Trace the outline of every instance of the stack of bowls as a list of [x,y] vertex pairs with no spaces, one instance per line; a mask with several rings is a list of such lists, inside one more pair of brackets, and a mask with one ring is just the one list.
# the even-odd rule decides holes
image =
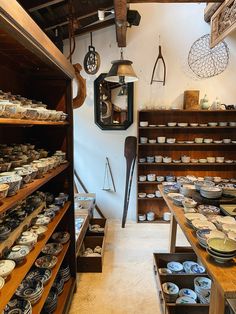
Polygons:
[[194,192],[196,189],[194,185],[192,184],[183,184],[181,188],[180,189],[180,193],[184,195],[186,197],[192,197],[194,193]]
[[222,189],[218,187],[210,186],[203,186],[200,188],[200,192],[201,196],[202,196],[209,199],[216,199],[221,197],[222,193]]
[[31,304],[32,305],[37,303],[40,299],[43,293],[43,289],[44,290],[42,282],[39,280],[34,280],[24,279],[20,285],[18,287],[15,293],[17,296],[23,299],[28,300]]
[[197,303],[197,294],[192,290],[188,288],[184,288],[179,291],[179,297],[176,301],[177,304],[193,304]]
[[194,280],[194,289],[197,295],[200,302],[200,303],[204,304],[208,304],[210,303],[211,285],[211,281],[209,278],[205,277],[196,277]]
[[26,256],[29,254],[30,250],[28,246],[24,245],[16,245],[12,247],[11,248],[11,249],[4,254],[5,258],[11,260],[15,261],[16,264],[20,264],[20,263],[24,262]]
[[66,282],[71,278],[70,269],[69,265],[62,265],[59,271],[59,273],[62,277],[64,280],[64,282]]
[[194,182],[195,187],[197,191],[200,191],[200,188],[204,186],[208,187],[213,186],[215,186],[215,183],[214,182],[205,180],[201,181],[198,180]]
[[53,287],[57,288],[58,290],[58,295],[59,295],[63,292],[64,286],[65,281],[64,280],[62,276],[63,275],[58,274],[55,280],[54,279]]
[[221,263],[225,263],[232,259],[236,256],[236,241],[233,240],[226,237],[224,238],[214,237],[216,238],[212,238],[208,239],[207,244],[208,245],[207,250],[208,254],[214,258],[216,262]]
[[2,172],[4,173],[0,173],[0,184],[5,184],[9,185],[9,190],[8,188],[7,196],[12,196],[16,194],[19,190],[21,185],[22,177],[16,174],[14,173],[16,172]]
[[31,314],[32,312],[32,308],[31,303],[27,300],[19,298],[14,297],[14,298],[9,301],[5,308],[3,313],[6,314],[14,314],[12,313],[19,314],[17,313],[24,314]]
[[56,310],[58,299],[58,289],[54,287],[51,288],[45,303],[42,312],[44,314],[51,314]]
[[29,270],[31,271],[27,274],[26,279],[32,280],[34,279],[38,281],[38,280],[42,282],[44,286],[47,284],[51,277],[52,273],[53,272],[49,269],[45,268],[35,268],[31,270]]
[[164,295],[166,302],[171,303],[175,303],[177,298],[178,298],[179,292],[179,287],[175,284],[171,282],[167,282],[162,284],[162,288],[164,293]]

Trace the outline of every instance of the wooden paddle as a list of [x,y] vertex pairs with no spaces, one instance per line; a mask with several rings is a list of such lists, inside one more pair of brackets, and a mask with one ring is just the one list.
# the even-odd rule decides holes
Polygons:
[[128,211],[129,201],[130,194],[133,176],[134,169],[136,156],[137,152],[137,138],[133,136],[129,136],[125,138],[124,155],[126,159],[126,180],[125,189],[124,204],[122,222],[122,228],[126,227],[125,226]]

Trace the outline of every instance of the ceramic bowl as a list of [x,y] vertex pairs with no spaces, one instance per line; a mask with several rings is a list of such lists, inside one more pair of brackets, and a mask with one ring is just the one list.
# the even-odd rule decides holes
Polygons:
[[208,122],[208,125],[212,127],[216,127],[218,124],[218,122]]
[[39,280],[31,279],[33,280],[25,279],[24,279],[18,287],[15,293],[18,297],[28,300],[32,305],[37,303],[41,297],[43,293],[43,283]]
[[146,175],[140,175],[139,177],[139,181],[142,182],[146,181],[147,177],[146,179]]
[[154,157],[152,156],[147,156],[146,158],[148,163],[153,163],[154,161]]
[[223,142],[223,140],[213,140],[213,143],[218,144],[224,143]]
[[142,144],[146,144],[148,142],[148,138],[146,137],[140,137],[140,143]]
[[219,122],[219,126],[223,126],[224,127],[228,125],[228,122]]
[[163,163],[171,163],[172,162],[172,158],[170,157],[163,157]]
[[184,288],[179,291],[179,296],[181,297],[185,296],[186,297],[192,298],[193,300],[197,300],[197,296],[195,292],[191,289],[187,288]]
[[181,156],[181,161],[184,163],[189,163],[191,158],[190,156]]
[[209,144],[213,142],[213,139],[209,138],[205,138],[203,141],[204,143]]
[[156,139],[150,139],[147,141],[151,144],[152,144],[156,143]]
[[156,180],[159,182],[163,182],[165,179],[165,177],[163,176],[156,176]]
[[175,284],[171,282],[166,282],[162,284],[162,288],[167,302],[175,302],[176,298],[177,299],[179,292],[179,287]]
[[168,121],[167,126],[172,127],[174,127],[178,124],[175,122],[169,122]]
[[196,138],[194,139],[195,143],[199,143],[197,144],[202,143],[203,143],[203,138]]
[[166,141],[167,143],[172,144],[176,142],[176,139],[174,138],[167,138]]
[[212,238],[208,239],[207,243],[210,248],[215,251],[221,253],[235,253],[236,251],[236,241],[233,240],[226,237],[224,239],[220,238]]
[[195,208],[197,206],[197,202],[190,198],[185,197],[183,201],[182,200],[182,205],[187,208]]
[[207,157],[207,162],[210,163],[215,163],[216,162],[216,158],[214,157]]
[[220,212],[220,208],[216,206],[212,205],[199,205],[198,208],[198,212],[203,214],[204,215],[208,215],[219,214]]
[[206,220],[201,220],[197,219],[192,221],[191,222],[192,225],[195,230],[204,229],[216,230],[216,226],[211,222]]
[[37,242],[37,238],[38,238],[37,234],[33,233],[35,232],[26,231],[22,233],[21,236],[17,239],[16,243],[20,245],[25,245],[29,246],[30,249],[32,249]]
[[229,126],[235,127],[236,126],[236,122],[232,121],[233,122],[229,122]]
[[183,264],[184,271],[187,273],[191,273],[191,266],[197,264],[196,262],[192,261],[184,261]]
[[162,143],[160,144],[165,143],[166,139],[166,137],[160,136],[158,137],[157,138],[157,143]]
[[207,163],[207,159],[203,158],[201,158],[197,161],[199,161],[199,163]]
[[141,163],[145,163],[146,162],[146,158],[145,157],[143,158],[139,158],[139,162]]
[[65,231],[66,232],[57,232],[52,235],[52,238],[55,242],[59,243],[64,244],[68,242],[70,238],[70,234],[69,233]]
[[39,268],[47,268],[52,269],[56,264],[58,260],[56,256],[52,255],[46,255],[39,257],[35,262],[35,266]]
[[157,163],[161,163],[163,159],[163,157],[161,156],[156,156],[154,157],[155,159],[156,164]]
[[8,302],[4,310],[4,314],[31,314],[32,312],[32,307],[30,301],[22,299],[23,298],[19,298],[15,296]]
[[145,198],[147,194],[142,192],[140,193],[138,193],[138,197],[141,198]]
[[221,263],[226,263],[233,259],[235,256],[235,254],[229,255],[225,255],[227,254],[222,255],[212,250],[208,247],[206,249],[208,254],[218,263],[223,264]]
[[2,183],[4,184],[0,184],[0,200],[1,200],[5,198],[6,198],[7,194],[8,194],[9,186],[10,185],[6,184]]
[[26,279],[33,280],[31,279],[39,280],[44,284],[42,285],[46,285],[50,279],[52,275],[52,273],[51,269],[45,268],[35,268],[31,270],[29,270],[31,271],[27,274]]
[[205,273],[205,269],[202,265],[196,264],[194,265],[193,265],[190,267],[191,273],[196,274],[201,274]]
[[33,226],[28,230],[31,232],[36,233],[36,234],[38,237],[38,239],[42,238],[44,234],[45,234],[48,229],[46,226],[38,225],[40,226],[33,225],[35,226]]
[[198,125],[198,123],[190,123],[190,126],[193,127],[197,127]]
[[180,187],[178,185],[174,183],[175,181],[175,176],[171,175],[167,175],[165,178],[167,182],[173,182],[173,185],[174,186],[178,188]]
[[224,140],[223,138],[223,143],[226,144],[227,144],[231,143],[231,139],[227,138],[225,138]]
[[146,214],[139,214],[138,216],[138,220],[141,221],[145,221],[146,219]]
[[208,295],[211,288],[212,281],[209,278],[205,277],[198,277],[194,278],[194,285],[195,291],[198,295],[200,294],[204,296]]
[[51,220],[51,218],[43,215],[41,214],[36,216],[38,217],[35,219],[34,225],[39,226],[45,226],[49,224]]
[[149,121],[140,121],[140,126],[143,127],[147,127],[149,123],[147,122]]
[[16,264],[14,261],[10,260],[0,260],[0,276],[4,278],[4,279],[8,277],[13,270],[15,268]]
[[29,254],[30,250],[28,246],[24,245],[15,245],[9,250],[7,254],[5,254],[5,258],[11,260],[15,261],[17,264],[22,263],[25,259],[25,257]]
[[173,262],[169,262],[167,263],[167,267],[170,271],[171,270],[172,273],[179,273],[183,271],[183,266],[182,264],[178,262],[172,261]]
[[172,271],[170,269],[166,268],[159,268],[158,270],[161,275],[167,275],[172,274]]
[[42,253],[50,255],[54,255],[56,256],[60,254],[60,253],[63,249],[63,245],[60,243],[47,243],[42,250]]
[[200,188],[200,192],[201,196],[202,196],[209,199],[216,199],[221,197],[222,193],[222,189],[214,186],[203,186]]
[[188,123],[186,122],[180,122],[176,124],[180,127],[187,127],[188,125]]
[[148,181],[152,182],[156,180],[156,175],[154,174],[148,174],[147,177],[147,181]]
[[22,177],[15,174],[9,176],[7,175],[2,175],[0,178],[0,184],[3,183],[10,185],[8,191],[7,196],[12,196],[16,194],[19,190],[21,185]]

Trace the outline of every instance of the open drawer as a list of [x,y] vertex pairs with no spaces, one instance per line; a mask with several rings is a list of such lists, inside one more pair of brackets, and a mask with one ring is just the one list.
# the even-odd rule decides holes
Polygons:
[[[104,237],[100,236],[95,236],[97,237],[91,236],[85,236],[83,244],[79,255],[77,258],[77,272],[102,272],[102,268],[104,255]],[[87,256],[82,256],[83,251],[87,248],[90,248],[94,250],[96,246],[100,246],[102,248],[101,255],[102,256],[95,256],[91,257]]]
[[104,231],[98,232],[97,231],[95,232],[90,230],[90,226],[88,229],[86,235],[89,236],[102,236],[106,235],[107,229],[107,219],[103,218],[91,218],[89,222],[89,226],[94,225],[100,225],[101,228],[104,228]]
[[194,279],[199,276],[208,277],[207,274],[190,274],[186,273],[176,274],[160,274],[158,270],[160,268],[166,268],[168,262],[175,261],[183,263],[185,261],[197,261],[197,256],[193,253],[159,253],[161,254],[154,253],[154,273],[156,281],[160,302],[162,313],[169,314],[205,314],[209,313],[209,305],[197,303],[198,304],[182,304],[170,303],[165,299],[165,295],[162,288],[162,284],[166,282],[172,282],[176,284],[180,289],[185,288],[189,288],[194,290]]

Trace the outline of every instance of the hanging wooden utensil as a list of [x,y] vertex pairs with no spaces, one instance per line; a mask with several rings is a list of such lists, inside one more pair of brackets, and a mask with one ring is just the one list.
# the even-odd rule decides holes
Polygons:
[[137,138],[133,136],[127,136],[125,140],[125,144],[124,153],[126,160],[126,182],[125,191],[124,204],[122,222],[122,228],[126,227],[125,226],[128,211],[129,201],[133,176],[134,169],[137,151]]
[[77,95],[73,100],[73,109],[79,108],[84,102],[87,95],[86,94],[86,80],[81,76],[80,71],[82,70],[82,66],[78,63],[76,64],[73,65],[73,66],[75,70],[75,74],[78,85],[78,88]]
[[[149,84],[152,84],[154,82],[160,82],[164,84],[162,85],[165,85],[166,77],[166,65],[164,59],[162,55],[161,48],[160,44],[159,46],[159,53],[154,66],[151,79],[151,83]],[[154,80],[154,77],[156,69],[158,64],[162,64],[163,66],[163,79],[161,80]]]
[[90,34],[91,44],[88,48],[88,51],[84,58],[84,70],[85,70],[87,74],[92,75],[96,74],[98,71],[100,67],[100,58],[99,54],[95,51],[95,47],[92,44],[92,31]]

